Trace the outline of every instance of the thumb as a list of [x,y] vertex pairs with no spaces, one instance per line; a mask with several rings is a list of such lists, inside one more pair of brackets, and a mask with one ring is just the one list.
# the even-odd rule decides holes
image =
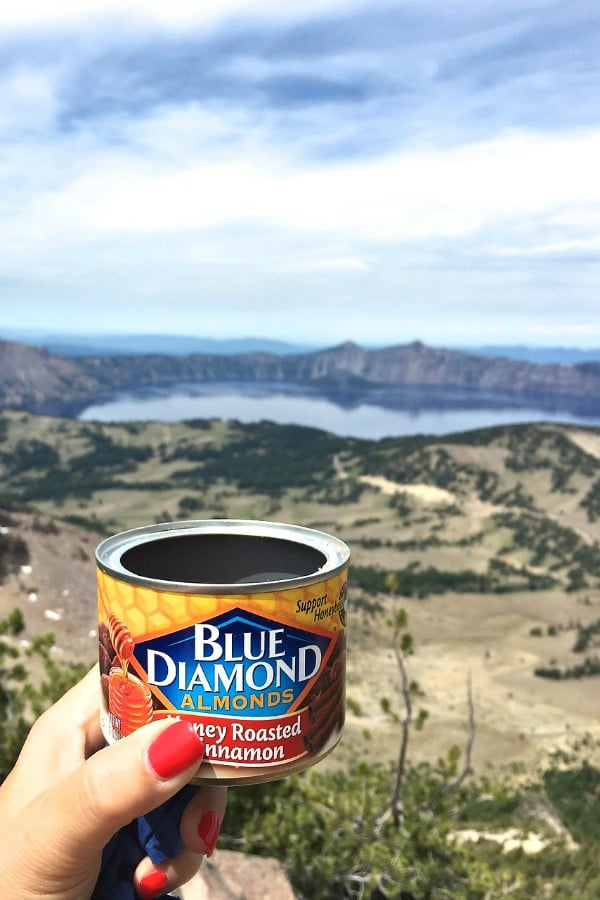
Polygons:
[[27,865],[35,869],[39,863],[44,864],[46,881],[50,870],[53,894],[81,896],[96,880],[103,847],[118,829],[163,803],[187,783],[195,773],[204,753],[204,746],[193,726],[183,720],[166,719],[146,725],[120,741],[101,750],[84,762],[75,770],[32,801],[28,821],[36,823],[34,837],[29,828],[22,854],[28,856]]

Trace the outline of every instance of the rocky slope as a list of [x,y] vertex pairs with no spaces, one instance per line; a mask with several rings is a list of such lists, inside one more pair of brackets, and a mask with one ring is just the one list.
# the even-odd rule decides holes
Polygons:
[[47,403],[62,402],[71,395],[82,396],[95,389],[95,385],[85,378],[76,361],[51,355],[43,349],[0,340],[0,401],[3,406],[34,409]]
[[568,365],[532,363],[500,357],[479,356],[451,350],[428,347],[419,342],[380,349],[366,349],[350,342],[326,350],[303,354],[278,355],[264,352],[229,356],[200,354],[177,356],[158,354],[68,358],[50,354],[42,349],[0,340],[0,405],[71,415],[99,397],[122,389],[148,386],[163,387],[184,382],[245,381],[282,381],[327,389],[415,387],[468,390],[526,397],[554,396],[592,399],[600,396],[600,366],[595,364]]

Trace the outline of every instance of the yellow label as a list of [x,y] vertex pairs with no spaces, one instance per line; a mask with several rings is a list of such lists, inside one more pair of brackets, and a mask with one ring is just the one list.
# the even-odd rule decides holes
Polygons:
[[154,718],[172,715],[189,717],[205,741],[207,762],[218,766],[247,768],[289,764],[303,757],[315,755],[339,736],[344,718],[346,571],[309,586],[257,593],[210,595],[156,590],[121,581],[99,570],[98,585],[100,658],[103,686],[103,727],[108,740],[119,739]]

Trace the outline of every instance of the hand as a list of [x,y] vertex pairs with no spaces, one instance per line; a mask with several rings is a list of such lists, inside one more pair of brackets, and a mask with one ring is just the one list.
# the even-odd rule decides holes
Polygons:
[[[95,668],[35,722],[14,768],[0,788],[0,820],[4,834],[0,843],[0,895],[17,897],[21,900],[48,898],[64,900],[91,900],[101,869],[102,849],[118,830],[164,803],[186,785],[196,772],[205,750],[195,730],[182,720],[165,719],[153,722],[112,745],[104,748],[98,709],[99,676]],[[155,898],[188,881],[197,870],[204,856],[212,854],[226,806],[226,789],[217,786],[199,788],[182,813],[180,831],[183,848],[178,855],[155,866],[147,856],[139,860],[133,874],[133,887],[142,898]]]

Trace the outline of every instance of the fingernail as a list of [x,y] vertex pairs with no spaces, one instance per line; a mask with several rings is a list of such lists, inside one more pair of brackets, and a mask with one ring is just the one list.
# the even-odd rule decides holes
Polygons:
[[213,853],[219,836],[220,828],[220,819],[218,813],[214,810],[209,810],[204,813],[198,827],[197,831],[206,848],[205,856],[210,857]]
[[204,754],[204,745],[192,725],[180,719],[161,733],[150,745],[147,752],[149,762],[153,770],[160,778],[167,779],[174,777],[200,761]]
[[163,871],[155,870],[146,875],[141,879],[138,892],[143,900],[151,900],[163,893],[168,884],[168,876]]

